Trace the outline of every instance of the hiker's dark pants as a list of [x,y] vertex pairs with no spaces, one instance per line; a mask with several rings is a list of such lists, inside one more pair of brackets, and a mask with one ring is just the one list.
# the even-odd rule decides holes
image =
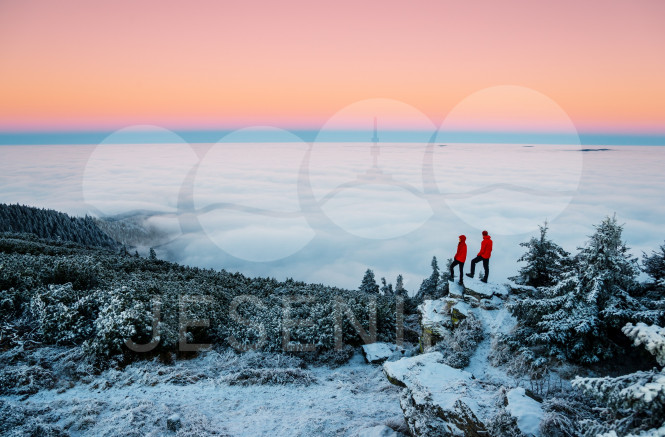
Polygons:
[[475,270],[475,264],[481,261],[483,262],[483,267],[485,271],[484,281],[488,279],[489,271],[489,258],[486,259],[480,256],[476,256],[471,262],[471,270],[470,272],[471,276],[474,276]]
[[454,267],[458,265],[459,265],[459,275],[461,282],[463,279],[463,272],[464,262],[461,262],[455,259],[451,265],[450,268],[451,279],[452,277],[454,280]]

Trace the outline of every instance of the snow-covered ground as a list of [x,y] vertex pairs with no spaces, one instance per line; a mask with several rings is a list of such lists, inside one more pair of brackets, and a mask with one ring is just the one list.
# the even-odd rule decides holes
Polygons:
[[[387,424],[397,427],[404,421],[399,402],[399,388],[387,382],[380,366],[366,364],[361,354],[357,352],[348,363],[335,369],[323,366],[300,369],[308,377],[287,384],[241,385],[230,383],[239,363],[222,363],[228,356],[211,351],[201,357],[169,366],[154,362],[132,364],[122,371],[108,371],[86,383],[79,383],[68,389],[43,390],[24,398],[15,395],[0,397],[0,414],[28,417],[40,421],[46,426],[60,428],[74,435],[219,435],[244,436],[353,436],[369,428]],[[16,435],[22,435],[20,428],[15,428]]]

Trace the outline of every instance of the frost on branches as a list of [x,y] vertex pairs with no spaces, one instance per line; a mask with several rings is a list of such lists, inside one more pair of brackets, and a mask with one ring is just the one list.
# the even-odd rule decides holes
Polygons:
[[526,285],[536,287],[551,286],[555,284],[561,277],[570,263],[569,254],[557,244],[547,238],[548,224],[546,221],[543,226],[539,226],[540,232],[540,238],[531,237],[530,241],[520,243],[520,246],[527,248],[526,252],[516,261],[521,262],[526,262],[525,266],[521,268],[518,275],[510,279],[521,285]]
[[[596,227],[596,231],[585,245],[573,259],[572,267],[563,272],[560,279],[553,286],[538,288],[534,295],[513,303],[511,309],[520,322],[518,329],[507,340],[509,344],[518,347],[524,344],[544,347],[546,354],[562,359],[567,359],[583,363],[593,363],[615,356],[619,348],[611,339],[620,334],[619,329],[629,322],[646,321],[655,324],[662,316],[662,311],[648,308],[646,301],[633,297],[639,285],[636,281],[638,273],[637,261],[629,255],[628,249],[621,238],[622,226],[618,224],[615,217],[607,217]],[[555,250],[555,245],[549,250]]]
[[[575,378],[572,383],[573,387],[580,389],[596,398],[607,405],[610,420],[605,422],[587,421],[586,425],[587,435],[620,436],[665,436],[665,428],[665,371],[654,368],[650,371],[641,371],[614,378],[609,377],[597,378]],[[648,326],[643,323],[629,324],[622,328],[623,333],[633,340],[634,346],[642,345],[655,356],[661,366],[665,365],[665,329],[656,325]]]

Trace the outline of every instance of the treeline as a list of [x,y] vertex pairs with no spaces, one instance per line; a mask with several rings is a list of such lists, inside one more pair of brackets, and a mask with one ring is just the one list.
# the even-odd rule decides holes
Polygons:
[[56,241],[68,241],[87,246],[103,247],[110,249],[117,249],[119,244],[98,227],[94,219],[90,216],[80,217],[72,217],[64,213],[53,210],[16,204],[0,204],[0,232],[23,233],[29,233],[45,239]]

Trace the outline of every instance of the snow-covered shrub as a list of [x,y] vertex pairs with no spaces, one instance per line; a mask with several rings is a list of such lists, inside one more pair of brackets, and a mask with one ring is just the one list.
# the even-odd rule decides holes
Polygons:
[[545,354],[561,359],[568,359],[583,363],[594,363],[615,356],[620,348],[611,338],[627,322],[646,321],[655,322],[662,316],[662,311],[649,308],[632,294],[637,288],[636,278],[638,271],[636,259],[631,257],[625,244],[621,239],[622,227],[614,218],[607,217],[596,227],[596,231],[574,259],[574,269],[566,272],[554,286],[541,288],[532,296],[519,300],[508,306],[519,321],[518,328],[505,340],[516,349],[525,345],[544,347]]
[[443,362],[448,365],[455,368],[463,368],[467,366],[478,345],[484,339],[484,333],[481,322],[472,314],[470,314],[456,326],[450,335],[446,335],[433,347],[442,353],[444,358]]
[[66,257],[61,257],[56,259],[51,267],[42,271],[41,278],[42,283],[47,284],[58,284],[60,285],[69,283],[74,290],[90,290],[99,286],[99,279],[96,272],[97,270],[95,261],[91,257],[85,262],[74,262]]
[[98,297],[97,303],[101,306],[94,322],[94,334],[84,344],[84,348],[89,351],[95,356],[110,356],[121,352],[126,340],[141,337],[147,344],[152,334],[153,314],[148,302],[139,299],[135,291],[126,287],[121,287],[105,292],[99,292],[95,295]]
[[[398,298],[404,290],[389,296],[288,280],[283,282],[266,278],[247,278],[241,274],[185,267],[163,261],[130,257],[103,250],[15,235],[10,237],[0,236],[0,346],[10,348],[34,340],[50,345],[86,345],[86,351],[96,357],[99,365],[109,366],[107,357],[122,353],[128,361],[139,356],[124,344],[129,338],[137,345],[152,345],[154,298],[161,304],[156,334],[160,339],[146,356],[180,352],[183,344],[231,345],[239,350],[254,348],[307,355],[314,358],[325,355],[338,363],[350,356],[346,345],[357,345],[373,341],[394,342],[396,337],[396,310]],[[89,273],[99,284],[92,290],[82,290],[93,283],[82,278]],[[404,305],[405,312],[412,306],[408,298]],[[181,321],[187,322],[181,333]],[[207,323],[188,323],[197,320]]]
[[[353,347],[349,345],[344,345],[342,348],[338,349],[335,348],[321,351],[314,359],[313,362],[327,365],[331,367],[338,367],[348,362],[352,357],[355,351]],[[307,358],[310,356],[306,354],[304,357]]]
[[18,395],[27,394],[33,394],[42,389],[49,389],[54,387],[56,382],[56,378],[52,372],[39,365],[22,365],[5,367],[0,370],[0,394],[14,394]]
[[516,261],[527,263],[519,271],[517,276],[509,278],[518,284],[538,287],[554,285],[562,276],[565,271],[570,268],[570,264],[569,253],[564,250],[554,242],[547,238],[548,224],[546,221],[543,226],[539,226],[540,232],[540,238],[532,237],[529,241],[520,243],[520,246],[527,248],[526,252]]
[[508,412],[504,408],[500,408],[498,412],[487,422],[487,429],[492,437],[524,437],[524,434],[519,429],[517,425],[517,419]]
[[[594,435],[602,432],[608,435],[620,435],[649,433],[644,435],[661,435],[659,429],[665,420],[665,370],[655,368],[649,371],[641,371],[617,377],[587,378],[576,377],[573,381],[573,387],[580,389],[607,405],[610,413],[610,419],[604,423],[596,420],[589,420],[585,422],[587,435]],[[661,366],[665,366],[665,329],[655,325],[649,326],[643,323],[635,325],[629,323],[621,330],[633,341],[635,346],[642,345],[656,357],[657,361]]]
[[309,371],[298,368],[261,368],[257,369],[245,369],[241,371],[232,373],[221,380],[231,385],[277,385],[292,384],[309,385],[316,382],[316,378]]
[[541,435],[544,437],[575,437],[581,435],[583,431],[581,426],[581,422],[597,415],[597,411],[592,408],[596,405],[590,399],[579,396],[579,393],[569,393],[563,392],[556,396],[546,398],[543,402],[542,406],[545,414],[540,426]]
[[495,402],[496,412],[490,419],[487,424],[487,429],[492,437],[524,437],[518,426],[517,419],[507,411],[506,407],[508,404],[507,392],[506,387],[501,386],[496,394]]
[[31,313],[37,319],[40,332],[45,342],[52,344],[67,345],[77,344],[90,337],[94,331],[92,323],[96,317],[98,306],[95,294],[74,289],[70,282],[63,285],[51,285],[47,288],[37,292],[33,297],[30,304]]

